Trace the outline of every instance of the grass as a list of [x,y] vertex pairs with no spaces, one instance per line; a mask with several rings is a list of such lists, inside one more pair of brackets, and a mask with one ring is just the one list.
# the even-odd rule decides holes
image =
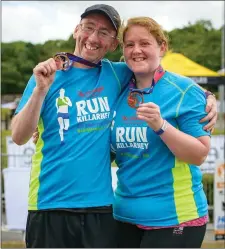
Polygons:
[[201,249],[202,248],[224,248],[225,242],[224,240],[220,240],[222,241],[217,241],[207,242],[203,242]]
[[1,248],[26,248],[25,245],[25,243],[21,241],[5,241],[1,243]]

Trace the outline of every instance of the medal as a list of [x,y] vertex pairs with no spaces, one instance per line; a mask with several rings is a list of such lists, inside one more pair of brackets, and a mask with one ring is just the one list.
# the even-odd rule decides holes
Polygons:
[[138,104],[142,104],[144,102],[143,98],[143,94],[139,92],[130,92],[129,96],[128,97],[128,105],[133,108],[136,108],[140,105]]
[[70,68],[70,61],[67,55],[62,53],[63,54],[60,53],[56,54],[53,58],[54,60],[60,62],[60,65],[59,70],[66,71]]
[[132,77],[129,83],[129,85],[130,91],[127,99],[128,105],[132,108],[138,108],[139,104],[140,104],[144,103],[144,99],[143,95],[146,94],[151,94],[153,91],[155,85],[161,78],[164,74],[165,72],[162,67],[161,64],[156,70],[151,86],[148,90],[144,90],[135,88],[136,84],[136,81],[134,75]]
[[63,52],[59,52],[53,56],[53,59],[60,62],[60,66],[59,70],[66,71],[70,69],[73,64],[73,62],[77,62],[91,67],[101,67],[101,61],[98,63],[93,63],[75,55],[70,53]]

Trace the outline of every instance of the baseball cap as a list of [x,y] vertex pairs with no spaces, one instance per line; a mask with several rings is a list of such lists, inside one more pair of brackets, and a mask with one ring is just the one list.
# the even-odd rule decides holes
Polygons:
[[81,19],[92,13],[100,13],[104,15],[110,20],[113,25],[114,29],[115,28],[117,32],[121,24],[121,22],[119,14],[112,6],[104,4],[98,4],[91,6],[87,8],[81,16]]

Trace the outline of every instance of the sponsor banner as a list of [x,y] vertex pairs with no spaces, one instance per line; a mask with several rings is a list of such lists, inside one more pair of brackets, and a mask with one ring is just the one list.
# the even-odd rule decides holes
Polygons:
[[[19,146],[15,144],[10,136],[6,137],[6,142],[8,158],[8,167],[24,168],[28,168],[31,167],[31,158],[35,150],[35,146],[31,139],[25,145]],[[211,139],[211,148],[209,154],[204,163],[200,166],[203,173],[214,173],[216,159],[217,161],[219,158],[223,158],[224,154],[224,135],[218,135],[216,136],[212,136]]]
[[214,173],[216,165],[216,161],[221,158],[224,158],[224,148],[225,140],[224,135],[216,135],[211,137],[211,144],[209,153],[205,161],[200,167],[203,173]]
[[214,176],[214,230],[215,240],[224,239],[225,239],[225,198],[224,200],[225,192],[225,165],[224,160],[221,159],[216,161],[216,164]]
[[32,159],[32,155],[34,154],[35,150],[35,145],[32,141],[32,139],[31,139],[25,144],[20,146],[14,143],[11,137],[12,136],[7,136],[6,139],[6,147],[8,163],[8,168],[29,168],[31,167]]
[[21,230],[25,231],[28,209],[28,196],[29,188],[30,172],[30,168],[5,168],[3,170],[5,197],[5,201],[6,225],[7,229],[12,230]]

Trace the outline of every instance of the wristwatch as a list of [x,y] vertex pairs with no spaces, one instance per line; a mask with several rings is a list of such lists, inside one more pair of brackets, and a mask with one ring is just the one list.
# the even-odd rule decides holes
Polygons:
[[215,94],[214,94],[211,92],[207,90],[205,93],[206,98],[207,98],[211,95],[215,97],[216,98]]
[[157,131],[153,131],[158,135],[161,135],[163,133],[165,133],[163,132],[167,129],[168,125],[167,121],[165,120],[164,119],[162,127],[158,130]]

